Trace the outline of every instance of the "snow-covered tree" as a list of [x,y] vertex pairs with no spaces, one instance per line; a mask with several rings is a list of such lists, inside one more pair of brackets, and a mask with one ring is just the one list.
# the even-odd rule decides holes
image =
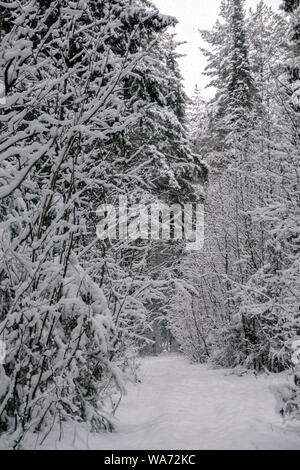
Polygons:
[[[144,331],[142,294],[133,293],[128,271],[124,267],[124,261],[110,265],[111,256],[106,243],[96,239],[96,207],[113,195],[116,187],[125,192],[142,185],[148,174],[139,172],[142,163],[136,153],[133,135],[147,113],[151,113],[152,98],[148,93],[143,99],[138,94],[147,88],[141,79],[140,71],[156,59],[150,55],[167,27],[174,24],[175,19],[161,15],[147,2],[129,2],[124,0],[82,1],[75,3],[68,0],[24,2],[1,2],[2,28],[0,58],[3,65],[6,90],[6,102],[1,115],[0,212],[1,216],[0,235],[0,296],[1,314],[0,335],[7,343],[8,353],[5,364],[1,367],[0,432],[8,435],[8,446],[19,447],[26,432],[37,431],[43,440],[53,428],[71,418],[86,421],[95,430],[112,428],[107,400],[117,389],[122,396],[124,392],[123,376],[129,359],[124,338],[133,338]],[[136,173],[135,185],[130,184],[135,169],[126,162],[135,160]],[[161,114],[171,115],[164,101],[161,105]],[[156,167],[165,159],[164,148]],[[131,146],[131,151],[123,152],[124,145]],[[157,134],[157,140],[164,138],[166,134]],[[120,316],[124,304],[126,316]],[[140,291],[144,291],[144,284],[138,286]]]
[[298,243],[296,221],[299,217],[297,158],[299,152],[298,127],[295,105],[297,100],[297,82],[291,82],[291,66],[285,67],[286,60],[296,68],[295,44],[288,47],[286,19],[261,3],[242,21],[241,2],[228,1],[221,4],[221,18],[211,32],[202,32],[202,36],[213,47],[205,53],[208,59],[207,73],[212,77],[211,83],[216,89],[216,95],[207,106],[207,115],[210,119],[205,135],[199,142],[199,150],[210,165],[210,176],[206,199],[205,247],[197,266],[198,279],[191,282],[197,292],[200,315],[197,323],[201,328],[209,322],[207,341],[211,359],[225,366],[241,364],[258,369],[280,370],[290,365],[290,344],[299,327],[298,304],[299,293],[295,281],[298,277],[297,250]]

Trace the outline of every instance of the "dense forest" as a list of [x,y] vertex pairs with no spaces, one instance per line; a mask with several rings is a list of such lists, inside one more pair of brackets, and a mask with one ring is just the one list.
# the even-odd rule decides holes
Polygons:
[[[279,11],[274,11],[262,2],[246,13],[243,0],[222,0],[219,18],[212,30],[199,33],[199,46],[207,61],[206,73],[215,92],[213,99],[204,100],[197,86],[193,98],[186,96],[178,62],[178,43],[172,29],[178,20],[162,14],[147,0],[0,0],[0,79],[3,86],[0,107],[0,339],[6,344],[6,358],[0,366],[0,437],[8,448],[20,448],[27,432],[39,433],[41,443],[55,427],[69,420],[87,423],[92,431],[113,430],[112,417],[126,389],[126,381],[136,378],[137,356],[174,348],[193,361],[228,368],[241,367],[259,372],[291,370],[295,384],[283,395],[281,413],[287,417],[300,419],[300,371],[294,345],[300,338],[300,230],[299,119],[300,103],[300,0],[284,0]],[[138,204],[168,204],[205,203],[205,243],[202,251],[186,251],[184,240],[115,238],[102,240],[96,237],[99,205],[113,205],[125,195],[132,209]]]

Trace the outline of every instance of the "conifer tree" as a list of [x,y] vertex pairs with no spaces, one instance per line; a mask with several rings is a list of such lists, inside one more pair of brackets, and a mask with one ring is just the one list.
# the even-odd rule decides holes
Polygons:
[[[133,129],[137,129],[147,112],[153,112],[151,89],[142,97],[137,94],[146,92],[146,87],[137,80],[147,61],[168,26],[174,25],[175,19],[161,15],[147,2],[128,2],[124,0],[80,1],[76,5],[68,0],[49,2],[0,3],[4,23],[1,38],[0,60],[5,70],[6,102],[1,115],[0,211],[1,217],[0,240],[0,298],[1,312],[0,335],[7,343],[8,353],[5,364],[1,365],[0,432],[8,436],[8,446],[18,448],[27,432],[39,432],[42,441],[55,428],[70,419],[87,422],[93,430],[112,429],[109,398],[124,394],[124,375],[131,341],[144,334],[144,309],[141,295],[134,294],[123,261],[123,270],[114,262],[121,294],[116,300],[115,278],[110,277],[111,257],[105,244],[96,239],[96,216],[90,213],[109,198],[118,186],[125,192],[143,186],[142,180],[147,181],[147,174],[139,173],[138,155],[124,147],[134,148]],[[135,159],[139,185],[129,184],[135,168],[128,165],[128,158]],[[166,178],[165,173],[156,170],[164,167],[159,161],[148,170],[155,168],[157,178]],[[184,159],[184,136],[178,134],[180,159]],[[127,172],[127,186],[119,179],[126,162]],[[167,134],[157,133],[157,148]],[[173,116],[164,101],[160,104],[162,116],[164,105],[168,115]],[[121,317],[119,306],[126,302],[125,315]],[[182,168],[177,164],[173,173],[177,175]],[[139,291],[145,291],[145,284],[140,282]],[[164,160],[166,147],[159,155]]]
[[[207,72],[213,77],[211,84],[217,88],[216,97],[208,105],[208,115],[216,119],[208,125],[206,141],[211,141],[211,145],[199,146],[210,165],[210,180],[206,200],[206,241],[203,255],[198,263],[199,280],[191,282],[196,289],[201,315],[197,323],[200,327],[208,322],[211,326],[207,341],[211,359],[223,365],[235,365],[240,364],[258,369],[282,370],[290,365],[290,344],[298,329],[297,299],[298,290],[294,282],[298,275],[297,252],[297,237],[295,227],[298,211],[296,159],[297,149],[297,119],[293,110],[296,100],[295,83],[291,84],[289,70],[285,80],[283,63],[295,47],[286,52],[283,38],[287,30],[285,19],[262,4],[242,23],[241,2],[222,2],[221,14],[222,22],[218,21],[212,32],[206,32],[202,35],[215,48],[206,53],[208,60]],[[287,198],[287,184],[291,197]]]

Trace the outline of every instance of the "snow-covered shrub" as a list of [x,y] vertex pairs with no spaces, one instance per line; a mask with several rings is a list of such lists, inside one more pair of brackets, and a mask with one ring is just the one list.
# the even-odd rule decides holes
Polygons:
[[276,409],[284,418],[286,427],[295,431],[300,431],[300,339],[294,339],[291,344],[291,362],[294,366],[292,370],[289,373],[287,383],[274,387],[273,388],[277,400]]

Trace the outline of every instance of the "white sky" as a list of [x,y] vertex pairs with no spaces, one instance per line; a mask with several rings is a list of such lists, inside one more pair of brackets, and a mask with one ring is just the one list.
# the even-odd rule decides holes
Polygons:
[[[187,44],[181,46],[178,50],[182,53],[186,54],[186,57],[180,59],[180,63],[182,74],[184,78],[186,91],[190,97],[192,94],[196,83],[202,91],[202,95],[207,98],[211,96],[213,92],[210,88],[204,89],[207,82],[207,77],[201,75],[206,65],[206,61],[199,49],[201,42],[201,36],[197,29],[210,29],[214,24],[218,16],[221,0],[151,0],[157,6],[161,13],[168,14],[177,18],[179,23],[174,30],[177,34],[178,41],[187,41]],[[264,0],[268,6],[272,6],[276,11],[283,0]],[[254,7],[258,2],[258,0],[246,0],[246,7]]]

